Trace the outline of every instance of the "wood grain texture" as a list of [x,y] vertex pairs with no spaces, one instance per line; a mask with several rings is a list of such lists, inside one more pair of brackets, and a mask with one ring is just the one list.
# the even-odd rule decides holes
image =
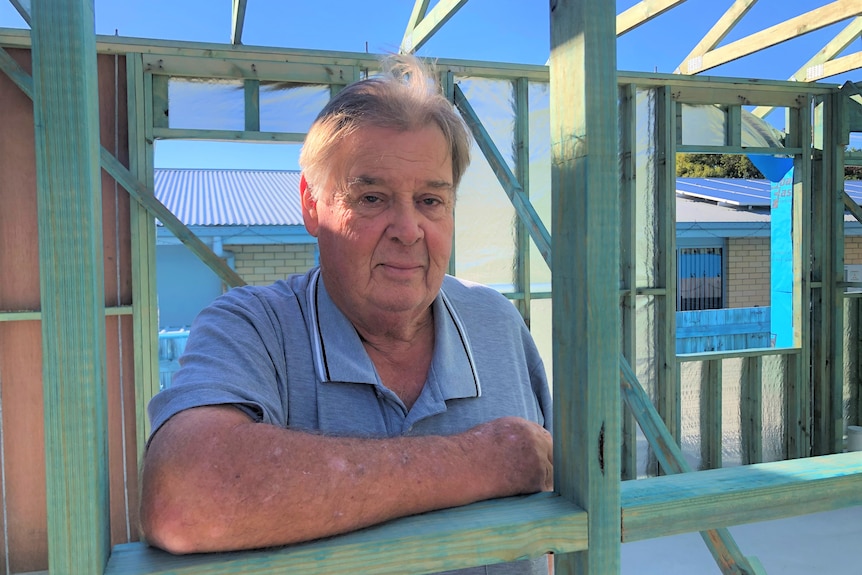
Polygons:
[[553,307],[554,455],[555,487],[562,495],[588,511],[591,548],[585,553],[554,557],[557,574],[601,575],[619,572],[620,413],[619,362],[620,351],[619,272],[619,142],[616,64],[615,5],[581,0],[555,0],[551,2],[550,115],[553,254]]
[[278,549],[207,555],[176,556],[139,544],[128,544],[115,547],[104,575],[235,575],[301,573],[305,575],[338,573],[419,574],[539,556],[550,551],[562,553],[587,549],[587,521],[585,512],[552,492],[529,496],[496,500],[404,518],[342,536]]
[[33,55],[33,106],[36,130],[36,164],[43,371],[49,570],[54,573],[97,573],[104,568],[110,550],[107,433],[106,357],[101,176],[98,155],[100,149],[98,84],[92,0],[58,0],[35,5],[32,15]]
[[622,537],[624,542],[814,513],[862,504],[862,452],[846,453],[665,476],[643,480],[622,482]]

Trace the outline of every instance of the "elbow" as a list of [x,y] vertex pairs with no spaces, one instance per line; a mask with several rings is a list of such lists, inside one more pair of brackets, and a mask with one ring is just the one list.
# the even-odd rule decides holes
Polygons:
[[153,501],[143,501],[140,516],[142,536],[148,545],[161,549],[172,554],[179,555],[201,552],[203,548],[200,541],[196,540],[192,527],[182,520],[182,512],[168,502],[162,503],[157,499]]

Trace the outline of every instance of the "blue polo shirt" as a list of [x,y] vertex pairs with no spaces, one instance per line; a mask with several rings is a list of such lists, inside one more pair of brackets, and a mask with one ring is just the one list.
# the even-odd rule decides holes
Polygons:
[[264,287],[248,286],[227,291],[197,317],[172,385],[155,396],[149,406],[153,432],[177,412],[196,406],[226,404],[238,405],[257,420],[276,425],[334,434],[381,437],[403,435],[454,434],[497,417],[517,415],[551,428],[551,404],[544,368],[529,332],[513,304],[491,288],[447,276],[433,306],[435,330],[435,347],[426,385],[409,411],[397,396],[383,385],[354,327],[328,296],[318,267],[305,274],[296,275]]
[[[295,275],[269,286],[236,288],[218,298],[196,318],[172,385],[155,396],[148,407],[153,433],[173,415],[187,408],[209,405],[230,404],[240,407],[257,420],[279,426],[342,435],[381,437],[408,435],[454,434],[502,416],[520,416],[551,428],[551,400],[543,364],[527,328],[512,303],[491,288],[447,276],[433,305],[435,347],[425,387],[410,410],[382,383],[354,327],[329,297],[317,267],[303,275]],[[541,558],[447,572],[460,575],[522,575],[547,574],[547,559]]]

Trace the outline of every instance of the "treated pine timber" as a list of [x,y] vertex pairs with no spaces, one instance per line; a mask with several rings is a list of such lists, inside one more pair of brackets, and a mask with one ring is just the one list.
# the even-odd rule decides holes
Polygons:
[[230,43],[234,45],[238,45],[242,44],[242,36],[244,25],[247,2],[247,0],[233,0],[232,5],[232,19],[231,26]]
[[[626,404],[634,415],[654,452],[661,467],[668,474],[679,474],[691,478],[691,469],[680,448],[663,423],[656,409],[638,381],[631,367],[624,358],[620,358],[619,370],[621,394]],[[727,575],[752,575],[758,572],[758,561],[744,557],[729,532],[721,526],[701,531],[701,536],[723,573]],[[628,481],[624,485],[638,482]]]
[[556,494],[542,493],[529,496],[494,500],[395,520],[378,526],[336,537],[283,548],[233,553],[176,556],[148,547],[142,543],[118,545],[114,549],[104,575],[255,575],[292,573],[333,575],[339,573],[367,573],[401,575],[427,573],[539,556],[547,552],[563,553],[587,549],[587,520],[585,512]]
[[862,451],[702,471],[622,482],[622,537],[625,542],[755,522],[771,520],[862,505]]
[[620,36],[657,17],[674,7],[684,2],[686,0],[642,0],[616,16],[616,34]]
[[246,79],[244,82],[244,127],[246,131],[260,132],[260,80]]
[[701,469],[718,468],[722,466],[722,447],[723,443],[722,424],[722,389],[723,385],[722,370],[722,361],[718,360],[704,361],[701,376],[700,405]]
[[742,358],[742,365],[740,400],[740,415],[742,462],[744,464],[761,463],[763,459],[762,390],[763,360],[762,356]]
[[[524,197],[529,200],[530,167],[529,169],[530,147],[529,142],[530,138],[529,89],[529,83],[524,77],[514,81],[515,107],[514,143],[516,180],[520,183]],[[527,224],[519,216],[516,226],[516,250],[517,258],[515,266],[515,277],[516,291],[520,292],[523,296],[514,302],[522,316],[527,326],[531,326],[532,298],[530,264],[530,236]]]
[[757,0],[736,0],[731,6],[693,49],[677,68],[676,72],[685,74],[689,72],[689,62],[695,61],[692,69],[699,69],[699,58],[705,53],[711,50],[721,42],[731,30],[749,11]]
[[105,149],[101,148],[100,158],[102,167],[142,205],[193,252],[205,263],[230,287],[236,287],[245,285],[245,281],[220,258],[192,232],[150,192],[148,188],[137,179]]
[[526,225],[530,235],[546,262],[551,263],[551,240],[550,235],[524,191],[493,142],[467,99],[458,85],[454,85],[455,104],[471,131],[477,144],[481,150],[511,201],[518,215],[520,221]]
[[679,442],[681,435],[681,415],[680,386],[675,359],[676,347],[676,297],[677,289],[676,238],[676,133],[679,122],[676,113],[676,105],[672,97],[670,87],[656,88],[655,99],[655,117],[652,131],[655,135],[655,161],[652,168],[656,190],[645,200],[652,205],[644,206],[645,211],[655,210],[655,243],[654,270],[656,283],[668,290],[663,296],[655,296],[655,351],[657,362],[655,375],[657,410],[674,441]]
[[813,355],[816,372],[813,379],[814,405],[813,435],[814,439],[813,454],[820,455],[840,452],[843,448],[844,420],[842,403],[843,393],[843,298],[838,295],[837,283],[843,281],[844,241],[844,203],[836,200],[835,190],[840,190],[843,185],[843,149],[848,144],[844,120],[845,97],[837,91],[824,99],[817,107],[822,117],[823,135],[823,148],[816,165],[812,185],[816,198],[814,202],[814,218],[821,230],[817,235],[815,262],[818,269],[813,278],[822,280],[821,295],[814,308],[815,323]]
[[29,27],[31,24],[31,4],[30,0],[10,0],[11,3],[25,21]]
[[[230,287],[237,287],[245,284],[244,280],[221,259],[154,196],[149,187],[143,184],[128,171],[111,153],[101,146],[99,151],[102,168],[107,172],[143,206],[180,240],[207,265]],[[1,57],[6,53],[0,49],[0,65],[8,74],[25,93],[30,96],[34,94],[32,78],[20,69],[13,59]]]
[[[145,71],[155,74],[176,77],[209,77],[234,80],[253,79],[264,81],[293,82],[319,85],[349,83],[353,75],[354,66],[345,64],[312,64],[277,61],[257,60],[204,58],[143,54]],[[377,67],[377,61],[371,63],[371,67]]]
[[862,223],[862,209],[846,192],[842,190],[841,195],[844,206],[850,212],[858,222]]
[[[819,67],[828,62],[844,50],[859,37],[862,32],[862,17],[856,17],[813,57],[802,66],[789,80],[794,81],[805,81],[810,82],[825,77],[819,73]],[[753,114],[764,119],[772,111],[773,107],[761,106],[751,110]]]
[[763,147],[746,147],[740,146],[736,147],[726,146],[694,145],[681,145],[676,148],[679,153],[685,153],[689,154],[700,153],[745,154],[774,155],[795,155],[801,153],[801,148]]
[[100,147],[97,71],[92,0],[57,0],[36,3],[32,13],[33,57],[33,106],[35,121],[39,251],[42,330],[45,448],[48,531],[48,566],[51,573],[100,573],[106,564],[110,547],[106,371],[106,339],[104,313],[104,281],[101,176],[98,157]]
[[203,140],[210,141],[239,142],[268,142],[301,143],[305,140],[305,133],[275,132],[266,132],[250,130],[241,131],[237,130],[215,130],[159,127],[153,129],[153,136],[159,139]]
[[862,13],[859,3],[845,0],[837,0],[831,3],[798,16],[707,52],[698,59],[688,61],[681,68],[684,73],[692,74],[707,70],[761,50],[839,22]]
[[439,0],[439,2],[417,22],[410,30],[406,31],[400,48],[400,53],[414,53],[419,50],[468,0]]
[[619,164],[615,16],[615,3],[580,0],[552,0],[551,9],[550,93],[552,222],[554,241],[552,261],[554,405],[554,477],[556,491],[588,512],[589,551],[555,556],[555,569],[558,574],[606,575],[620,572],[620,389],[617,385],[620,344],[619,303]]
[[[630,365],[637,365],[637,265],[636,260],[638,236],[637,216],[638,212],[637,191],[637,124],[636,120],[637,100],[637,87],[633,84],[622,84],[619,90],[620,112],[620,260],[621,354]],[[635,479],[638,473],[637,446],[637,425],[631,412],[624,406],[622,418],[622,440],[621,475],[622,479]]]
[[407,23],[404,36],[401,43],[401,47],[404,47],[413,31],[426,14],[429,6],[430,0],[415,0],[414,5]]
[[[133,308],[133,338],[136,344],[136,352],[134,356],[134,371],[136,384],[135,411],[138,463],[142,463],[146,443],[150,433],[150,423],[146,409],[149,402],[160,388],[158,349],[158,314],[156,276],[156,230],[150,213],[137,202],[132,202],[130,210]],[[154,149],[151,128],[153,112],[151,89],[152,76],[144,76],[141,54],[126,54],[126,71],[129,118],[129,171],[137,179],[145,183],[148,191],[153,189],[153,159]]]
[[[270,70],[274,75],[273,80],[287,81],[292,78],[300,82],[304,72],[302,67],[294,68],[295,63],[317,67],[313,75],[331,77],[321,66],[343,66],[361,69],[375,69],[379,63],[377,55],[358,52],[346,52],[276,48],[272,47],[228,46],[222,44],[131,38],[112,36],[97,36],[97,52],[114,54],[139,53],[147,60],[148,71],[158,74],[177,67],[180,76],[207,77],[206,69],[214,65],[219,71],[212,77],[269,79],[260,70]],[[618,77],[620,84],[633,83],[645,88],[660,85],[671,85],[674,89],[701,86],[708,81],[708,90],[745,90],[745,99],[757,105],[784,105],[769,101],[774,98],[784,101],[788,92],[799,94],[800,83],[791,81],[733,78],[701,75],[694,77],[672,74],[620,71]],[[454,74],[501,79],[516,79],[522,77],[539,82],[547,82],[549,77],[548,66],[540,65],[499,63],[441,58],[435,60],[438,70],[451,70]],[[30,48],[30,39],[28,31],[0,28],[0,46]],[[836,86],[810,83],[803,87],[808,94],[827,94]],[[242,71],[229,71],[233,67],[240,67]],[[737,100],[723,103],[742,103]],[[286,72],[283,64],[290,64]]]

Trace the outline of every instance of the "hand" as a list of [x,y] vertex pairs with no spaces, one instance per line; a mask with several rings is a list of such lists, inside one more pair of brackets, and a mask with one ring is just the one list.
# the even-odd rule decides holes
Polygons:
[[518,417],[503,417],[477,426],[463,433],[461,438],[467,442],[466,449],[474,450],[476,463],[482,462],[489,467],[489,475],[485,479],[491,478],[496,479],[493,497],[549,491],[553,489],[553,448],[551,434],[538,424]]

